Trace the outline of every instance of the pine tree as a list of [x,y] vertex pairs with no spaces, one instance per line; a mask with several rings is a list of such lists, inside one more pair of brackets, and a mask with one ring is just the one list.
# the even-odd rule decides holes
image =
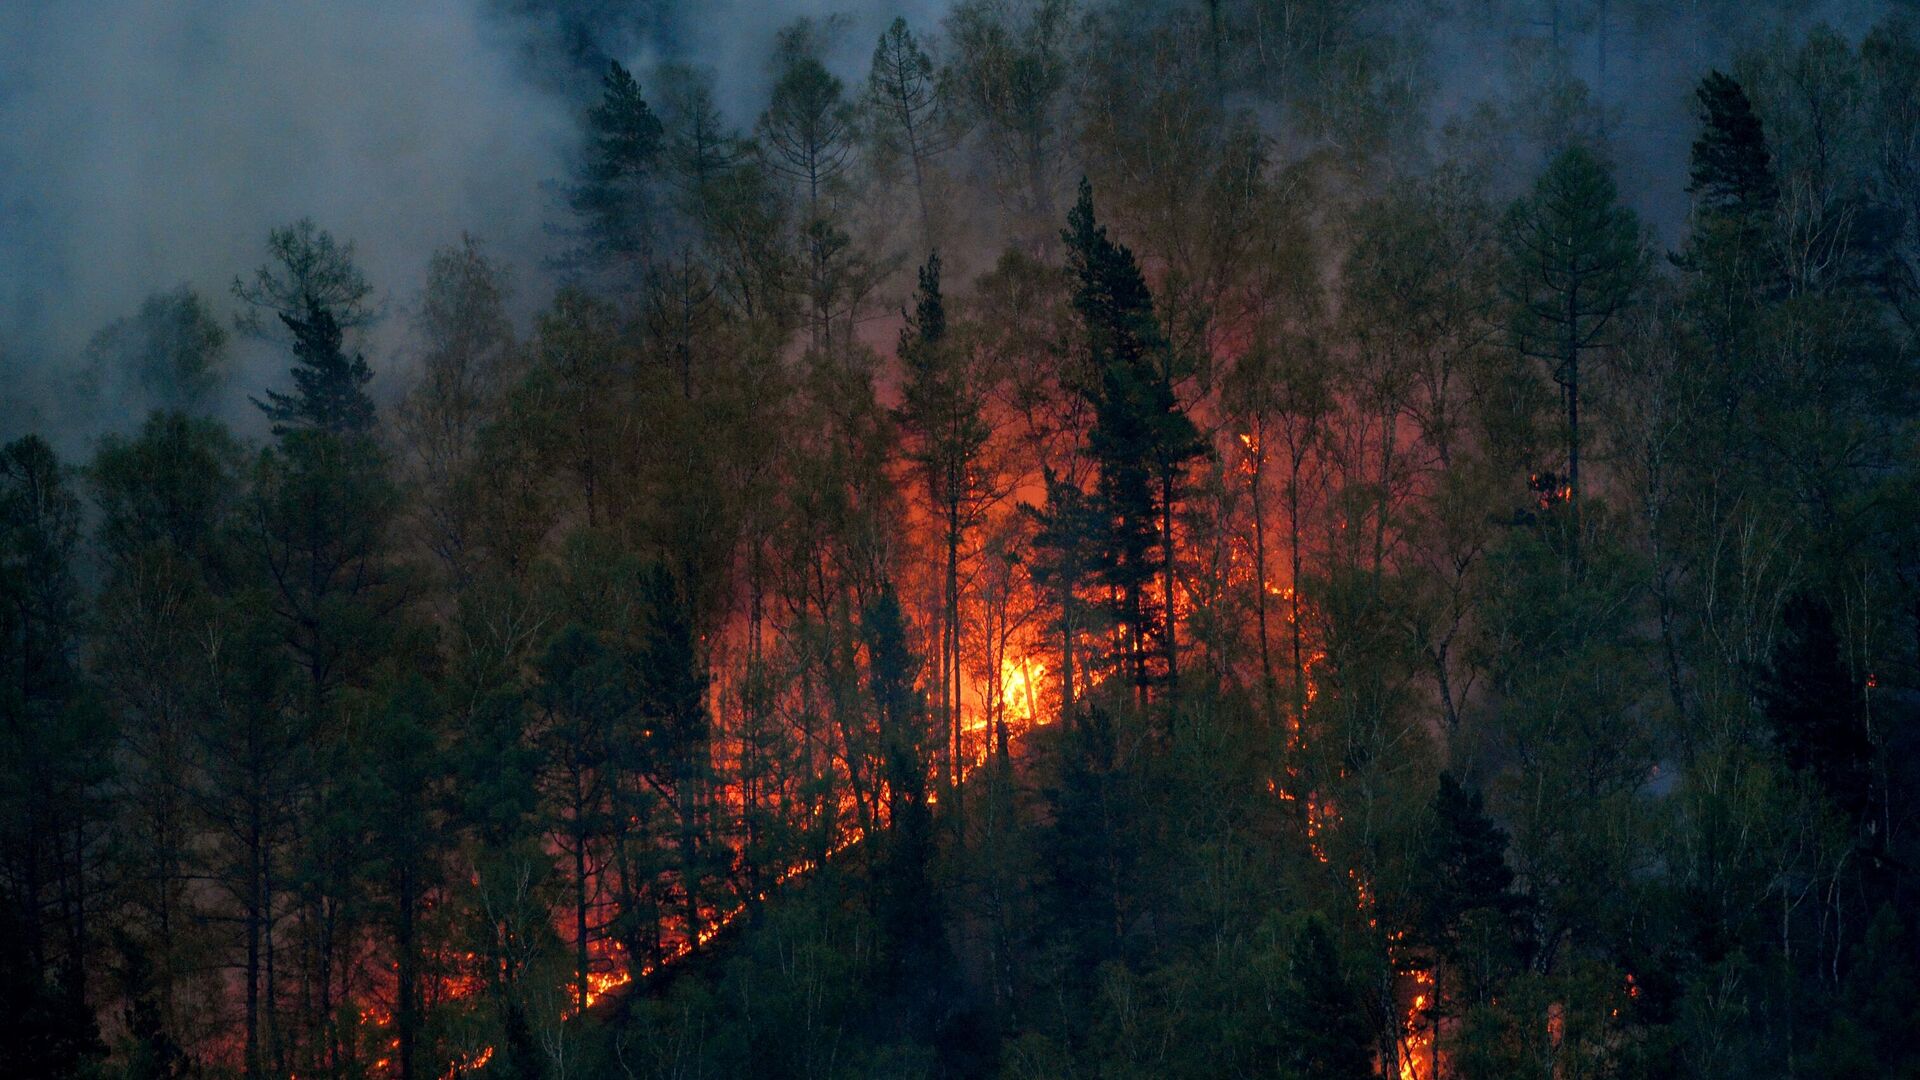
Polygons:
[[1084,705],[1063,717],[1057,736],[1053,776],[1041,788],[1049,809],[1050,827],[1041,839],[1041,851],[1051,872],[1053,920],[1074,964],[1083,975],[1120,956],[1126,940],[1140,836],[1133,820],[1134,807],[1127,795],[1116,720],[1098,705]]
[[337,244],[331,235],[307,219],[269,233],[270,261],[256,270],[251,282],[236,278],[231,291],[248,306],[235,320],[239,328],[256,337],[272,339],[274,322],[287,330],[296,364],[291,371],[295,389],[290,395],[268,389],[265,401],[253,399],[281,437],[295,431],[316,431],[338,436],[366,436],[374,426],[376,409],[364,390],[372,376],[364,357],[344,352],[344,332],[368,324],[373,316],[363,305],[371,289],[353,260],[353,244]]
[[1505,860],[1509,837],[1486,813],[1479,790],[1463,788],[1450,772],[1442,772],[1432,805],[1433,824],[1427,840],[1420,897],[1419,938],[1448,969],[1448,996],[1458,995],[1457,1006],[1484,1004],[1505,968],[1515,960],[1521,898],[1513,892],[1514,873]]
[[218,837],[211,853],[214,880],[228,898],[238,929],[241,1059],[245,1075],[251,1079],[284,1070],[291,1040],[283,1031],[281,1008],[286,999],[286,937],[281,930],[290,880],[288,849],[298,795],[311,775],[312,741],[299,709],[300,689],[289,655],[267,619],[244,609],[213,638],[221,647],[209,677],[213,684],[209,714],[197,735],[196,757],[205,775],[196,801]]
[[576,257],[590,269],[626,275],[636,281],[651,262],[658,229],[654,187],[665,140],[664,126],[643,97],[637,80],[616,60],[603,76],[600,99],[586,112],[585,153],[574,185],[568,193],[568,204],[579,222],[584,248]]
[[226,927],[207,918],[212,904],[202,883],[218,874],[206,836],[209,820],[206,743],[218,683],[206,660],[207,642],[219,640],[232,617],[238,574],[232,543],[235,511],[240,504],[243,451],[223,427],[212,421],[155,411],[134,438],[108,437],[85,473],[100,513],[93,537],[106,574],[94,609],[94,631],[122,643],[122,647],[97,652],[88,665],[119,736],[114,755],[121,763],[114,794],[116,843],[111,854],[124,901],[111,939],[128,975],[124,990],[158,1069],[182,1046],[191,1046],[199,1012],[226,988],[203,975],[208,957],[225,944]]
[[[261,701],[236,701],[220,738],[249,797],[226,811],[246,837],[238,878],[253,950],[263,945],[268,1003],[255,1014],[270,1020],[269,1067],[333,1068],[353,1058],[352,1033],[341,1009],[365,916],[363,852],[352,812],[353,721],[346,700],[373,687],[381,668],[424,658],[408,653],[423,642],[407,634],[410,576],[390,545],[402,494],[389,476],[386,454],[374,437],[375,411],[365,387],[371,376],[363,359],[343,352],[344,331],[371,318],[360,306],[368,290],[346,246],[306,222],[270,235],[271,262],[234,291],[251,306],[240,322],[263,337],[269,314],[292,336],[294,392],[254,402],[273,420],[278,441],[257,458],[237,531],[244,584],[258,600],[247,634],[272,638],[298,681],[283,688],[267,657],[256,657],[257,670],[235,669],[243,693],[264,695]],[[295,956],[298,1009],[284,1030],[275,1015],[274,957]],[[296,768],[257,760],[262,748],[285,745],[300,755]],[[275,942],[276,892],[284,890],[293,900],[285,935]]]
[[350,814],[364,846],[360,855],[395,975],[393,1002],[394,1075],[402,1080],[425,1074],[437,1058],[428,1040],[425,1007],[438,943],[431,917],[447,865],[449,831],[438,809],[449,769],[441,749],[437,703],[427,682],[415,675],[396,688],[357,736],[349,770]]
[[868,81],[867,110],[873,118],[872,133],[875,148],[884,160],[905,159],[911,171],[920,220],[921,242],[931,248],[934,236],[933,213],[930,203],[933,159],[952,146],[954,140],[943,87],[932,60],[911,32],[904,18],[896,18],[879,37],[872,58]]
[[892,979],[899,990],[925,994],[943,969],[938,961],[941,921],[939,898],[930,881],[929,869],[934,853],[933,821],[926,790],[928,734],[924,698],[916,686],[921,660],[908,648],[907,629],[895,592],[888,586],[867,605],[861,627],[868,651],[869,684],[877,713],[883,763],[882,772],[887,788],[888,822],[879,868],[878,917],[888,945]]
[[1866,722],[1864,685],[1847,665],[1832,610],[1816,596],[1801,593],[1790,600],[1782,614],[1781,634],[1758,687],[1760,702],[1778,748],[1791,768],[1809,773],[1855,826],[1863,830],[1872,828],[1879,796],[1875,783],[1874,748]]
[[1710,456],[1718,460],[1742,440],[1740,406],[1750,401],[1755,382],[1752,369],[1756,338],[1766,323],[1763,308],[1782,291],[1781,261],[1770,247],[1775,235],[1779,187],[1764,129],[1741,85],[1716,70],[1701,80],[1696,92],[1701,105],[1701,131],[1692,146],[1689,191],[1695,199],[1690,231],[1674,262],[1686,275],[1689,313],[1710,346],[1709,363],[1683,374],[1702,382],[1702,396],[1716,408],[1708,418],[1721,421],[1704,432],[1721,448]]
[[640,753],[657,789],[671,792],[678,822],[677,838],[685,931],[689,942],[698,942],[705,837],[702,817],[711,753],[711,726],[706,704],[709,679],[700,662],[699,645],[689,605],[671,571],[657,562],[645,572],[641,586],[647,621],[637,658],[639,716],[645,725]]
[[[1166,680],[1178,679],[1175,542],[1172,525],[1187,466],[1204,452],[1204,445],[1176,397],[1166,361],[1167,346],[1154,313],[1152,297],[1129,248],[1114,243],[1096,220],[1090,184],[1083,179],[1078,200],[1062,235],[1068,249],[1068,268],[1076,283],[1073,302],[1085,332],[1092,375],[1081,391],[1096,413],[1087,445],[1099,468],[1098,499],[1107,526],[1099,561],[1102,580],[1117,594],[1116,618],[1126,629],[1135,690],[1143,699],[1150,682],[1148,640],[1157,638]],[[1157,612],[1145,594],[1157,576],[1163,591]]]
[[780,32],[776,55],[780,67],[767,110],[760,119],[760,130],[771,152],[768,159],[772,167],[797,185],[804,195],[809,218],[822,216],[821,201],[828,188],[850,166],[853,149],[854,114],[844,95],[844,84],[821,63],[819,28],[809,20],[802,20]]
[[619,722],[632,711],[631,688],[617,656],[588,629],[575,623],[557,634],[537,664],[538,683],[531,696],[539,718],[531,734],[545,770],[541,785],[548,833],[568,864],[566,872],[568,931],[573,949],[573,1008],[584,1013],[594,972],[593,944],[605,935],[596,919],[598,893],[607,887],[605,847],[614,825],[609,819],[609,788],[614,779],[611,764]]
[[1575,145],[1557,154],[1536,182],[1531,193],[1514,204],[1506,219],[1508,266],[1507,295],[1513,308],[1512,341],[1520,355],[1543,360],[1560,391],[1566,419],[1566,498],[1574,519],[1569,548],[1571,563],[1579,567],[1581,416],[1584,358],[1608,344],[1607,332],[1639,287],[1647,262],[1637,216],[1619,204],[1617,188],[1607,168],[1591,151]]
[[374,320],[374,312],[365,305],[372,289],[354,260],[354,244],[337,242],[329,232],[320,228],[308,217],[268,232],[269,261],[256,269],[250,279],[235,277],[230,292],[247,306],[235,318],[236,327],[249,336],[273,340],[281,330],[277,317],[291,315],[304,318],[319,310],[330,311],[342,331],[362,328]]
[[1076,688],[1081,682],[1076,643],[1079,636],[1093,629],[1092,603],[1084,596],[1096,579],[1097,568],[1093,548],[1104,524],[1089,497],[1079,486],[1056,475],[1050,467],[1042,470],[1046,499],[1043,508],[1022,504],[1022,511],[1038,524],[1027,563],[1031,580],[1045,598],[1044,603],[1053,613],[1050,630],[1060,645],[1061,716],[1074,714]]
[[[982,493],[981,461],[990,433],[981,413],[981,402],[968,382],[962,352],[949,342],[938,252],[933,252],[920,270],[915,309],[900,334],[899,353],[907,373],[898,420],[913,442],[909,454],[942,527],[944,562],[942,573],[943,602],[940,616],[939,699],[941,714],[951,737],[950,755],[957,755],[960,735],[961,660],[959,555],[973,504]],[[948,769],[957,768],[948,756]]]
[[1759,216],[1771,212],[1779,194],[1771,154],[1761,123],[1745,91],[1737,81],[1715,69],[1702,79],[1695,91],[1701,106],[1702,132],[1692,145],[1688,192],[1696,197],[1699,206],[1708,212],[1743,217]]
[[0,1018],[0,1071],[25,1075],[81,1075],[88,1060],[102,1053],[88,980],[98,942],[89,920],[100,908],[98,860],[106,823],[101,793],[110,760],[100,751],[112,738],[99,712],[90,706],[77,660],[80,643],[79,589],[74,566],[78,540],[79,504],[50,445],[34,435],[0,446],[0,993],[8,1010]]
[[766,165],[799,190],[803,210],[797,225],[804,261],[804,291],[808,301],[809,343],[816,350],[824,349],[831,340],[833,324],[870,284],[870,272],[845,229],[840,226],[830,195],[852,162],[856,113],[845,97],[843,83],[820,62],[820,27],[804,18],[780,32],[776,52],[778,74],[768,106],[758,122]]
[[265,402],[255,399],[255,405],[270,418],[276,435],[285,435],[293,431],[318,431],[338,435],[366,435],[375,424],[375,407],[365,388],[373,376],[363,356],[356,354],[350,358],[343,352],[343,335],[334,314],[322,308],[301,315],[282,313],[280,317],[292,335],[296,366],[290,371],[297,391],[290,395],[268,389]]
[[1316,913],[1307,918],[1293,936],[1280,1008],[1284,1051],[1283,1074],[1301,1080],[1358,1080],[1373,1076],[1373,1034],[1361,994],[1345,971],[1333,933],[1323,917]]

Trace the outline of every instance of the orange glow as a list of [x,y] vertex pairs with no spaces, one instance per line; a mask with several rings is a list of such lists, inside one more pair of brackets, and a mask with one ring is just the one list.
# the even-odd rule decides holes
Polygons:
[[589,972],[587,978],[588,987],[586,995],[586,1004],[590,1008],[610,991],[630,984],[633,976],[626,968],[622,967],[610,971],[598,972]]
[[1402,1031],[1399,1041],[1399,1075],[1402,1080],[1432,1080],[1437,1074],[1437,1053],[1435,1047],[1435,1033],[1427,1015],[1432,1006],[1435,979],[1432,970],[1416,969],[1407,974],[1412,986],[1412,995],[1402,1023]]
[[464,1073],[476,1072],[484,1068],[490,1061],[494,1053],[494,1048],[490,1045],[482,1048],[479,1052],[449,1063],[447,1071],[442,1074],[442,1080],[453,1080]]
[[1046,664],[1027,657],[1017,658],[1009,657],[1002,662],[1001,681],[1001,698],[1003,714],[1010,726],[1018,728],[1044,725],[1047,721],[1038,706],[1040,687],[1047,672]]

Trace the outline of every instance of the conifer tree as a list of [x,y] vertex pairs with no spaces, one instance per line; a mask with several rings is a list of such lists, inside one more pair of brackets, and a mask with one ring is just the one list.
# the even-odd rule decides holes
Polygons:
[[1096,578],[1097,568],[1093,547],[1100,535],[1103,523],[1092,501],[1080,487],[1045,468],[1042,476],[1047,499],[1041,508],[1023,504],[1022,510],[1038,524],[1027,563],[1031,579],[1053,613],[1050,629],[1060,647],[1060,710],[1062,716],[1074,714],[1076,689],[1083,670],[1076,651],[1077,637],[1093,628],[1093,605],[1084,595]]
[[778,72],[768,106],[759,121],[765,163],[795,188],[803,206],[797,229],[804,260],[804,290],[809,306],[809,343],[815,350],[825,349],[832,337],[833,324],[871,283],[870,273],[847,231],[841,227],[832,194],[853,162],[855,110],[845,97],[844,84],[821,63],[821,27],[805,18],[781,31],[776,49]]
[[873,141],[883,160],[905,160],[910,169],[919,215],[922,244],[932,247],[934,238],[933,213],[930,202],[934,158],[952,146],[953,138],[944,89],[932,61],[903,18],[896,18],[878,38],[869,71],[867,105],[873,120]]
[[1360,994],[1343,968],[1336,940],[1324,917],[1316,913],[1307,918],[1293,936],[1280,1010],[1283,1029],[1284,1075],[1305,1080],[1360,1080],[1373,1075],[1373,1035]]
[[276,435],[298,430],[310,430],[342,435],[363,435],[371,431],[375,421],[375,406],[365,390],[373,375],[363,356],[356,354],[349,358],[343,350],[343,335],[334,314],[320,308],[301,315],[283,314],[279,315],[292,335],[296,366],[290,370],[297,391],[290,395],[267,389],[265,402],[254,402],[271,419]]
[[375,407],[364,389],[373,376],[363,356],[345,354],[344,332],[367,324],[373,318],[363,305],[371,289],[353,260],[353,244],[340,244],[306,218],[291,226],[273,230],[269,236],[270,261],[258,268],[250,282],[236,277],[231,291],[248,306],[236,319],[237,326],[253,336],[274,339],[273,322],[289,333],[295,365],[291,370],[295,392],[266,391],[266,400],[253,402],[269,419],[277,436],[296,431],[318,431],[334,435],[363,436],[370,433],[375,423]]
[[230,939],[228,927],[210,921],[204,881],[220,874],[205,837],[213,801],[205,780],[215,767],[208,752],[217,682],[206,661],[206,642],[220,639],[236,615],[233,592],[239,583],[231,536],[241,495],[242,450],[222,426],[177,412],[154,412],[134,438],[106,438],[85,474],[100,512],[93,539],[106,571],[94,611],[94,630],[123,644],[95,655],[88,664],[116,727],[115,843],[111,861],[122,886],[124,913],[111,939],[128,974],[123,987],[146,1030],[142,1035],[157,1060],[192,1044],[200,1012],[226,989],[203,974],[207,960]]
[[1872,830],[1879,797],[1873,765],[1875,749],[1868,729],[1863,681],[1848,668],[1832,609],[1816,596],[1801,593],[1790,600],[1781,618],[1782,633],[1759,683],[1759,698],[1777,747],[1792,768],[1809,773],[1857,829]]
[[1419,936],[1449,970],[1448,995],[1464,999],[1451,1003],[1460,1006],[1484,1004],[1509,964],[1515,961],[1522,899],[1513,891],[1514,875],[1506,861],[1507,835],[1485,812],[1480,791],[1463,787],[1451,772],[1442,772],[1432,805],[1434,818],[1424,857]]
[[709,679],[701,665],[697,636],[689,604],[670,570],[657,562],[646,571],[641,585],[647,623],[637,658],[640,718],[644,721],[642,754],[656,786],[672,793],[678,824],[676,840],[679,853],[682,902],[688,942],[698,941],[703,863],[704,793],[709,779],[711,727],[706,701]]
[[98,855],[106,824],[101,797],[109,761],[99,750],[111,736],[97,710],[88,707],[78,656],[81,611],[75,565],[80,505],[51,446],[35,435],[0,446],[0,940],[0,992],[10,1010],[0,1017],[0,1065],[52,1075],[80,1075],[89,1059],[102,1053],[89,978],[98,942],[88,920],[100,908]]
[[585,154],[568,197],[568,205],[579,222],[584,249],[575,257],[590,269],[624,275],[635,281],[649,266],[657,236],[655,183],[665,140],[664,126],[645,101],[636,78],[617,61],[612,61],[602,79],[600,99],[587,111],[584,136]]
[[606,840],[617,824],[610,820],[608,797],[614,778],[611,766],[620,721],[632,711],[632,689],[617,656],[588,628],[574,623],[557,634],[538,662],[539,682],[531,694],[537,717],[531,737],[544,767],[540,784],[547,832],[568,862],[563,877],[567,891],[567,933],[572,937],[573,961],[570,984],[574,1010],[585,1013],[595,968],[593,944],[605,936],[596,918],[598,894],[607,887]]
[[933,252],[920,270],[915,307],[900,335],[899,353],[907,373],[898,420],[913,441],[909,455],[922,479],[928,500],[941,522],[943,539],[942,608],[940,616],[939,705],[952,742],[951,753],[958,753],[961,696],[960,551],[974,504],[982,493],[981,460],[989,435],[977,393],[968,385],[963,353],[949,339],[938,252]]
[[1560,391],[1565,418],[1566,499],[1573,513],[1570,559],[1578,567],[1581,479],[1583,360],[1609,343],[1606,335],[1639,286],[1647,262],[1637,216],[1618,202],[1618,190],[1607,167],[1592,151],[1574,145],[1555,155],[1528,195],[1516,202],[1505,219],[1508,266],[1507,294],[1513,308],[1512,342],[1521,355],[1543,361]]
[[821,201],[830,186],[850,166],[853,150],[854,114],[844,95],[844,84],[820,61],[820,28],[809,20],[802,20],[780,32],[777,60],[780,66],[768,107],[760,121],[760,131],[768,147],[770,165],[798,186],[805,199],[807,215],[813,219],[822,215]]
[[1742,86],[1732,78],[1716,70],[1703,77],[1695,92],[1701,106],[1702,131],[1692,145],[1688,192],[1696,197],[1700,206],[1710,212],[1747,218],[1770,213],[1779,194],[1770,150],[1760,120]]
[[426,1074],[432,1065],[425,1012],[439,939],[431,918],[449,856],[449,831],[439,812],[448,766],[443,757],[437,705],[426,682],[415,675],[393,691],[358,737],[351,773],[352,815],[360,830],[368,889],[395,974],[393,1011],[394,1075],[403,1080]]
[[888,827],[879,869],[879,920],[889,943],[893,979],[903,991],[925,992],[941,970],[937,960],[941,920],[938,895],[933,889],[928,870],[934,853],[931,809],[927,797],[927,735],[924,697],[915,685],[921,660],[908,647],[905,622],[895,592],[888,586],[868,604],[861,625],[869,656],[869,682],[878,716],[884,777],[887,787]]
[[[1174,515],[1188,464],[1204,452],[1204,444],[1178,401],[1162,355],[1168,347],[1154,313],[1152,297],[1129,248],[1114,243],[1096,221],[1091,186],[1083,179],[1078,200],[1062,235],[1068,250],[1068,268],[1075,281],[1074,304],[1085,332],[1091,370],[1087,385],[1081,388],[1096,413],[1087,444],[1099,468],[1098,498],[1107,527],[1100,554],[1101,579],[1117,594],[1116,618],[1126,628],[1132,676],[1138,694],[1143,697],[1150,682],[1148,641],[1157,639],[1167,681],[1178,679]],[[1156,611],[1146,592],[1157,577],[1162,587]]]
[[1137,805],[1128,798],[1118,726],[1112,714],[1096,705],[1083,705],[1063,718],[1055,746],[1058,756],[1051,782],[1041,789],[1050,812],[1050,827],[1042,839],[1042,852],[1051,873],[1056,930],[1081,976],[1122,955],[1128,927],[1140,838],[1133,815]]

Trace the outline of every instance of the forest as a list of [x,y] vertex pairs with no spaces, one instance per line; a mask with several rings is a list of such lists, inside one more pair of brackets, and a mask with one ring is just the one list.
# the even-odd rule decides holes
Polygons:
[[[171,1079],[1273,1078],[1434,1080],[1920,1076],[1920,28],[1893,9],[1626,0],[958,0],[865,22],[780,7],[754,77],[593,34],[635,3],[488,0],[557,29],[569,150],[546,184],[524,191],[552,238],[541,258],[509,259],[479,219],[415,260],[415,281],[373,281],[355,238],[315,215],[265,223],[221,290],[161,280],[58,365],[0,336],[0,704],[0,1076]],[[1725,26],[1713,52],[1666,51],[1663,27]],[[1491,63],[1503,94],[1462,89]]]

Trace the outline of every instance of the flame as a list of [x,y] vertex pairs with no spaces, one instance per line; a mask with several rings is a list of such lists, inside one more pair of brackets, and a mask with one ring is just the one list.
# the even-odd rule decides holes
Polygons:
[[1010,656],[1003,660],[1000,680],[1003,714],[1010,726],[1020,727],[1044,725],[1047,721],[1038,706],[1040,687],[1047,672],[1045,663],[1023,656],[1017,659]]
[[489,1063],[494,1053],[494,1048],[489,1044],[476,1053],[449,1063],[449,1068],[442,1076],[442,1080],[455,1080],[460,1074],[479,1071]]
[[1399,1080],[1430,1080],[1437,1075],[1437,1054],[1435,1046],[1435,1033],[1426,1015],[1433,1004],[1435,977],[1431,969],[1417,968],[1407,973],[1412,985],[1412,994],[1404,1017],[1399,1044]]
[[632,974],[623,966],[607,971],[589,972],[587,976],[587,992],[585,996],[587,1007],[591,1008],[597,1001],[611,991],[630,984],[632,980]]
[[[1309,721],[1319,696],[1317,670],[1327,657],[1323,648],[1310,644],[1303,657],[1305,682],[1302,706],[1286,718],[1286,738],[1280,776],[1267,778],[1267,789],[1277,800],[1297,806],[1307,848],[1318,862],[1331,867],[1335,859],[1327,844],[1328,835],[1341,825],[1342,818],[1335,800],[1304,781],[1302,764],[1312,726]],[[1393,1066],[1381,1065],[1383,1071],[1397,1074],[1399,1080],[1435,1080],[1441,1069],[1432,1012],[1436,1003],[1436,972],[1409,959],[1404,951],[1405,930],[1387,929],[1383,937],[1388,961],[1400,976],[1396,996],[1402,1007]],[[1371,930],[1381,931],[1377,896],[1372,882],[1361,867],[1347,866],[1344,872],[1356,909]],[[1280,616],[1290,624],[1294,618],[1294,588],[1262,581],[1266,593],[1288,603]]]

